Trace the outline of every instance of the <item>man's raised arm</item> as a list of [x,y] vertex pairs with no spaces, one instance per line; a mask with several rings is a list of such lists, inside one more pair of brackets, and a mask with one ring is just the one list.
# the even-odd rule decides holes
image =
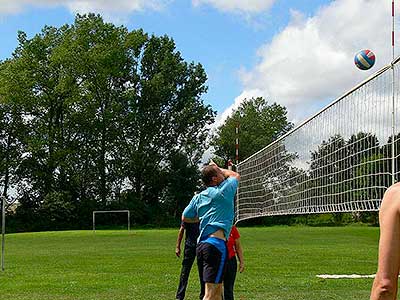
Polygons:
[[240,174],[234,171],[226,169],[219,167],[212,159],[209,164],[210,165],[214,165],[218,167],[222,172],[225,178],[226,177],[235,177],[239,182],[240,178]]

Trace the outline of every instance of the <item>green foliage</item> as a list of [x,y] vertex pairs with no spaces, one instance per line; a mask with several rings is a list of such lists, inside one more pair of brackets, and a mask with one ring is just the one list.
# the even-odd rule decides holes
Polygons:
[[[391,183],[390,157],[387,143],[380,147],[378,138],[374,134],[359,132],[346,139],[339,135],[333,135],[319,145],[311,154],[310,168],[306,170],[300,169],[296,170],[291,165],[291,159],[284,159],[284,154],[279,157],[281,164],[279,168],[284,171],[275,176],[267,177],[265,181],[272,191],[266,194],[270,197],[269,201],[273,201],[273,190],[281,190],[284,183],[284,190],[292,194],[299,192],[302,197],[306,193],[308,207],[322,208],[323,204],[331,210],[352,211],[363,211],[351,213],[335,213],[316,215],[274,217],[263,224],[302,224],[314,226],[324,226],[341,225],[360,222],[378,226],[378,213],[366,211],[379,209],[377,204],[381,200],[386,189]],[[399,166],[395,164],[396,169]]]
[[72,224],[76,221],[76,208],[71,196],[69,193],[64,191],[65,192],[54,192],[48,193],[44,199],[43,204],[41,205],[39,214],[41,214],[43,218],[47,219],[48,229],[51,230],[70,228]]
[[226,161],[229,159],[235,160],[235,154],[236,127],[239,126],[239,132],[238,136],[239,142],[239,160],[243,160],[266,146],[291,129],[293,125],[287,119],[287,113],[286,108],[276,103],[270,104],[261,96],[256,98],[246,99],[217,130],[212,142],[215,149],[215,154],[221,157]]
[[190,166],[190,164],[186,156],[181,153],[174,153],[170,158],[170,165],[168,169],[167,177],[169,178],[166,191],[165,200],[163,207],[167,211],[169,215],[179,220],[184,208],[185,208],[193,196],[199,189],[200,182],[199,181],[200,176],[198,167],[195,165]]
[[[19,44],[11,58],[0,65],[0,128],[0,178],[6,182],[4,193],[9,195],[11,186],[16,192],[14,196],[21,204],[15,217],[24,216],[23,212],[43,215],[42,221],[52,227],[70,221],[76,226],[85,227],[90,225],[91,210],[114,207],[138,209],[146,212],[144,218],[136,218],[138,222],[167,218],[171,211],[177,211],[182,207],[175,201],[173,206],[171,200],[182,196],[171,181],[173,177],[198,176],[193,170],[206,146],[207,126],[213,122],[215,113],[210,106],[204,104],[201,97],[207,91],[205,71],[201,65],[184,61],[173,40],[166,36],[151,36],[140,30],[133,31],[104,22],[100,15],[77,15],[74,23],[58,28],[47,26],[30,40],[23,31],[18,34]],[[174,156],[179,152],[187,166],[180,164],[178,170],[174,170]],[[192,194],[194,178],[190,178],[180,186]],[[167,202],[174,207],[165,210],[161,207]]]
[[[26,149],[23,139],[27,133],[27,127],[23,119],[24,115],[23,107],[15,96],[18,86],[13,89],[10,85],[15,84],[13,71],[11,67],[11,61],[8,60],[0,64],[0,73],[5,76],[0,76],[0,180],[2,187],[1,194],[7,196],[11,186],[16,186],[20,187],[18,172],[20,166],[21,158]],[[15,201],[15,198],[10,200]]]
[[374,211],[375,212],[366,212],[344,213],[335,213],[315,214],[293,215],[284,215],[263,217],[241,221],[240,224],[243,226],[266,226],[285,225],[292,226],[299,225],[320,227],[327,226],[344,226],[357,223],[358,224],[368,226],[379,226],[378,212]]
[[[381,146],[377,137],[371,133],[360,132],[351,136],[347,140],[339,135],[332,136],[328,140],[323,142],[312,154],[309,176],[308,187],[312,191],[311,195],[315,199],[323,199],[328,203],[340,205],[351,203],[357,203],[358,208],[368,201],[378,201],[382,198],[386,188],[392,184],[390,175],[391,169],[389,161],[391,156],[387,152],[388,143]],[[377,225],[377,213],[360,213],[353,215],[355,221],[369,222]],[[373,209],[372,205],[365,205],[363,210]],[[371,217],[360,217],[364,214]]]

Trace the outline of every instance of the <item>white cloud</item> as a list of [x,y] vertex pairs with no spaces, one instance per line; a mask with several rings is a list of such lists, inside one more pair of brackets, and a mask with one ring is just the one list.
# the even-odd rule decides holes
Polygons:
[[206,5],[210,5],[222,11],[229,12],[257,13],[265,11],[269,9],[273,4],[276,0],[249,0],[245,1],[241,0],[192,0],[193,6]]
[[237,110],[244,99],[250,99],[253,97],[258,97],[263,91],[256,89],[254,90],[247,90],[242,93],[242,94],[235,98],[234,103],[230,106],[221,114],[216,117],[215,123],[214,123],[216,128],[217,127],[223,124],[224,120],[226,120],[231,114],[234,110]]
[[[333,100],[383,66],[391,62],[391,12],[390,1],[374,0],[337,0],[322,8],[313,16],[307,18],[298,12],[292,10],[292,18],[290,23],[270,41],[264,45],[258,50],[259,62],[253,69],[241,71],[240,76],[244,87],[241,95],[236,98],[234,104],[221,114],[220,123],[223,117],[228,116],[233,108],[238,106],[245,96],[255,91],[259,92],[258,96],[264,96],[270,101],[277,102],[287,107],[291,120],[299,121],[309,116],[311,112],[315,112],[329,100]],[[371,49],[377,56],[376,64],[370,71],[361,71],[356,68],[353,61],[354,54],[361,49]]]
[[66,4],[72,11],[79,12],[88,12],[93,11],[127,13],[146,9],[159,10],[163,8],[170,1],[162,0],[116,0],[112,1],[106,0],[69,0]]
[[6,15],[7,14],[15,14],[24,11],[28,6],[37,7],[52,7],[63,6],[70,10],[73,13],[89,13],[87,12],[101,13],[107,19],[115,21],[122,21],[131,13],[135,11],[142,11],[147,9],[154,10],[161,10],[172,1],[170,0],[115,0],[111,1],[107,0],[18,0],[20,1],[12,0],[0,0],[0,14]]

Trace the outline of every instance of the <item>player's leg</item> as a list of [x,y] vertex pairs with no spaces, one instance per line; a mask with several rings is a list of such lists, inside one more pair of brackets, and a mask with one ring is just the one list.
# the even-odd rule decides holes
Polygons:
[[237,261],[235,256],[227,261],[226,271],[224,276],[223,289],[224,300],[232,300],[234,299],[233,292],[234,286],[237,270]]
[[186,289],[188,284],[188,281],[191,269],[196,255],[196,251],[194,247],[189,247],[185,245],[184,253],[184,257],[182,261],[182,266],[181,271],[180,280],[176,296],[176,300],[177,299],[181,300],[185,298]]
[[[203,277],[204,262],[202,254],[202,250],[203,246],[202,243],[199,243],[196,248],[196,253],[198,270],[199,280],[201,282],[203,282],[203,286],[201,286],[200,296],[200,300],[203,300],[205,295],[205,285]],[[204,285],[204,291],[202,290],[203,288]]]
[[201,259],[200,261],[198,256],[197,255],[198,276],[199,275],[200,290],[199,299],[202,300],[204,299],[205,293],[205,283],[203,279],[203,267]]
[[204,300],[222,300],[222,295],[223,291],[222,287],[222,283],[217,284],[215,283],[207,283],[206,281],[205,288],[205,295]]
[[379,255],[378,262],[378,269],[372,288],[370,300],[396,299],[397,291],[397,285],[400,263],[400,185],[396,184],[386,192],[381,206],[379,215],[380,225]]
[[198,258],[200,258],[202,265],[203,279],[205,283],[205,293],[204,300],[222,300],[222,284],[227,254],[226,246],[225,241],[217,238],[208,238],[208,239],[200,243],[198,247]]

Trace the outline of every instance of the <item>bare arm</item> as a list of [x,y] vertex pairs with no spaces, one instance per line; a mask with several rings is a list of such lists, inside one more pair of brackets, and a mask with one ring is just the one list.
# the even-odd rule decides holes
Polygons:
[[397,293],[398,277],[400,265],[400,185],[397,184],[388,189],[384,196],[379,214],[380,226],[379,255],[378,262],[378,270],[372,287],[370,300],[392,300],[396,299]]
[[222,174],[226,177],[234,177],[238,180],[240,180],[240,176],[239,173],[236,172],[231,170],[220,168],[220,170],[224,173]]
[[241,246],[240,238],[239,238],[235,240],[235,248],[237,256],[239,260],[239,272],[241,273],[243,272],[245,267],[244,266],[244,259],[242,245]]
[[234,177],[238,180],[240,180],[240,176],[239,173],[238,173],[234,171],[222,168],[219,167],[215,162],[211,160],[209,164],[210,165],[214,165],[218,167],[222,172],[225,178],[226,177]]
[[182,224],[179,230],[176,244],[176,246],[175,253],[177,257],[180,257],[181,251],[181,242],[183,238],[185,228],[184,230],[184,228]]

